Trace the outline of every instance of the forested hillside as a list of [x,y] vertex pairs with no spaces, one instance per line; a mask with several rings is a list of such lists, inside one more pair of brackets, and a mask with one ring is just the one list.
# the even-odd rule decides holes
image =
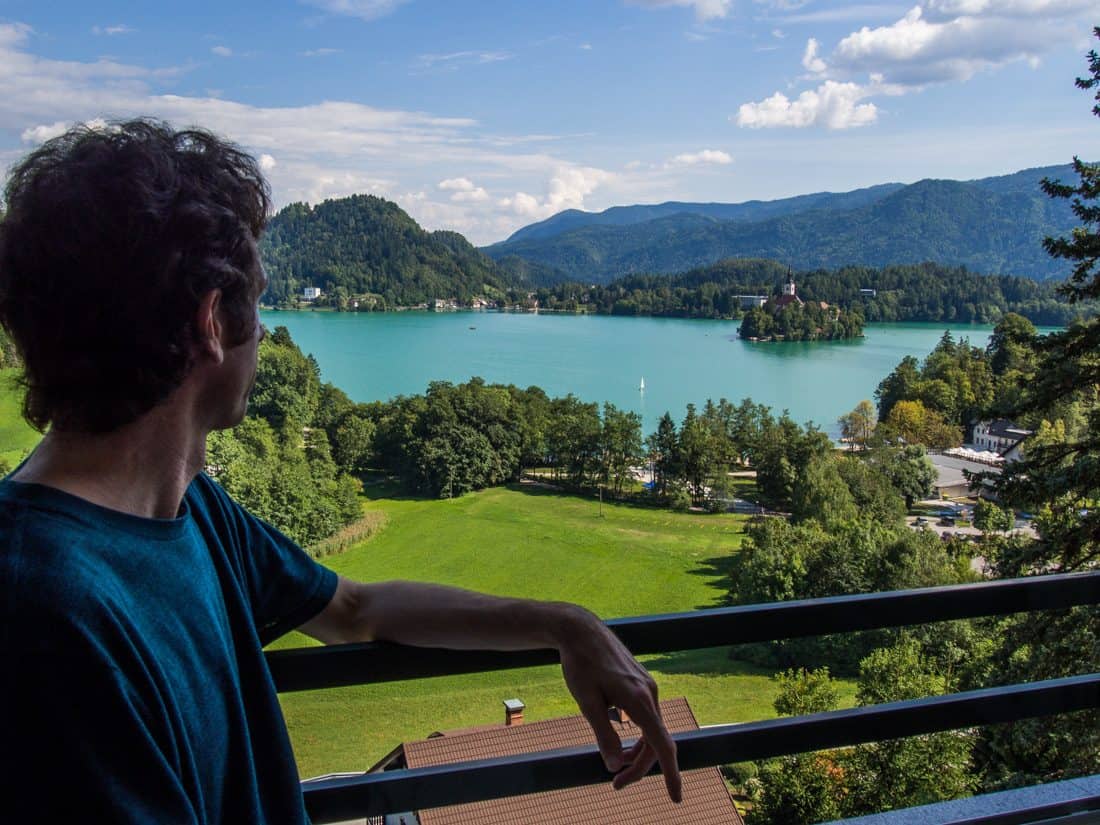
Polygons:
[[[896,189],[887,186],[814,201],[814,196],[771,203],[788,205],[789,211],[765,217],[765,210],[746,203],[740,219],[718,217],[717,205],[685,205],[685,211],[621,225],[599,225],[603,219],[553,234],[546,234],[579,221],[578,215],[565,215],[517,232],[514,239],[485,249],[492,257],[516,256],[561,271],[567,278],[588,283],[605,283],[627,274],[677,272],[731,257],[773,258],[801,268],[836,268],[851,265],[882,266],[933,261],[987,273],[1019,275],[1037,280],[1061,279],[1065,269],[1043,253],[1041,238],[1070,231],[1075,222],[1068,203],[1050,200],[1037,185],[1042,176],[1066,177],[1070,167],[1048,167],[977,181],[926,180]],[[630,207],[634,212],[612,214],[608,221],[644,216],[646,207]],[[708,207],[693,213],[691,206]]]
[[[1040,283],[1024,277],[979,275],[960,267],[924,263],[878,268],[851,265],[834,270],[795,271],[799,296],[808,301],[821,301],[847,308],[860,307],[866,322],[914,321],[995,322],[1007,312],[1015,312],[1041,325],[1064,325],[1075,317],[1096,315],[1095,302],[1072,304],[1057,292],[1055,283]],[[569,283],[537,291],[540,307],[594,311],[603,314],[712,318],[737,318],[742,314],[739,295],[776,295],[789,270],[775,261],[756,259],[730,259],[673,276],[641,275],[625,277],[603,287]],[[863,294],[861,290],[873,290],[875,294]]]
[[260,244],[270,284],[264,302],[278,304],[301,294],[303,287],[320,287],[326,295],[365,296],[366,303],[377,309],[413,305],[440,298],[466,302],[476,296],[498,297],[507,286],[501,269],[456,232],[426,232],[394,202],[367,195],[359,195],[327,201],[313,207],[302,203],[289,204],[272,219]]

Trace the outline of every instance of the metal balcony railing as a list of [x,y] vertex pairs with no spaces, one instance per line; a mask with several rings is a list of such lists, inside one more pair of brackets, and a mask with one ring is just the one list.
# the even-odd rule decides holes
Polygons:
[[[635,655],[930,623],[935,622],[1100,604],[1100,572],[1042,576],[973,584],[747,606],[613,620],[606,623]],[[824,713],[703,729],[675,735],[680,763],[685,770],[1100,707],[1100,673]],[[608,781],[608,775],[594,746],[447,765],[317,781],[304,790],[307,809],[315,822],[321,823],[464,803]],[[369,643],[268,652],[267,657],[278,690],[285,692],[523,667],[558,662],[555,651],[489,652],[451,651]]]

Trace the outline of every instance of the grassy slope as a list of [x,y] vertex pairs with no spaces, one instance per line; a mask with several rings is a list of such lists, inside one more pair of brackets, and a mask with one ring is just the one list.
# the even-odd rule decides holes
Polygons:
[[19,371],[12,369],[0,370],[0,459],[7,461],[13,468],[21,461],[25,453],[35,446],[42,436],[25,423],[21,414],[22,392],[15,382]]
[[[742,537],[742,517],[693,515],[606,504],[600,519],[597,502],[529,487],[491,490],[450,501],[377,498],[368,506],[386,511],[389,525],[370,541],[326,562],[340,573],[364,580],[407,578],[442,582],[496,593],[577,601],[606,617],[677,611],[716,606],[725,591],[725,573]],[[497,722],[503,717],[502,700],[517,696],[527,704],[526,719],[535,720],[576,713],[555,666],[288,695],[281,697],[303,776],[366,768],[403,740],[424,737],[428,732]],[[766,671],[728,659],[725,648],[647,658],[664,696],[688,696],[702,725],[772,717],[775,688]],[[303,644],[304,638],[295,634],[282,641],[282,647]],[[853,686],[845,685],[845,704],[854,703]]]

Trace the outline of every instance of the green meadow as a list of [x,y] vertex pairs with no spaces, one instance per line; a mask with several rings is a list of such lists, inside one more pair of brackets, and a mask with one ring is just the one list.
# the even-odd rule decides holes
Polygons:
[[[501,594],[576,601],[606,618],[717,607],[726,591],[729,566],[743,539],[744,516],[682,513],[606,503],[564,494],[531,485],[514,485],[442,501],[397,497],[384,486],[368,487],[366,508],[385,512],[386,528],[365,542],[324,561],[340,574],[367,582],[398,578],[439,582]],[[504,699],[519,698],[526,703],[525,720],[533,721],[577,712],[561,681],[560,670],[555,666],[282,695],[282,701],[302,776],[366,769],[400,743],[436,731],[502,722]],[[775,688],[770,672],[729,658],[725,648],[647,657],[644,661],[656,678],[663,697],[687,696],[701,725],[772,718]],[[309,643],[302,635],[292,634],[277,645],[291,647]],[[854,685],[844,683],[844,704],[854,704]]]
[[18,371],[13,369],[0,370],[0,459],[8,463],[13,468],[20,462],[26,453],[38,443],[41,435],[23,420],[21,412],[23,394],[17,383]]

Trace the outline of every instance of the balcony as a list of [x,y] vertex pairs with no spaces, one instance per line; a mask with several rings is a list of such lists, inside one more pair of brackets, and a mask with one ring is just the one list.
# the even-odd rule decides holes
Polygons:
[[[1043,576],[915,590],[857,595],[612,620],[609,626],[635,655],[874,629],[1100,604],[1100,572]],[[681,767],[686,770],[1089,709],[1100,708],[1100,673],[788,718],[708,728],[675,735]],[[324,779],[304,786],[307,809],[315,823],[337,822],[605,782],[609,777],[594,745],[586,747],[440,766]],[[278,690],[284,692],[542,665],[558,661],[554,651],[460,652],[372,643],[268,652],[267,656]],[[1100,782],[1080,780],[1064,783],[889,814],[849,822],[961,822],[985,823],[1100,822]]]

